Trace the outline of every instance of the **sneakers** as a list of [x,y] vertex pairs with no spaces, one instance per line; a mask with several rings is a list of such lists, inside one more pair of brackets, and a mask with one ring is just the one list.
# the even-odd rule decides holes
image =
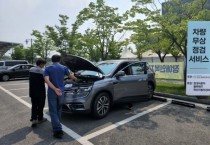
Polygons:
[[31,122],[32,122],[31,128],[32,126],[32,128],[37,127],[37,120],[32,120]]
[[36,127],[38,126],[36,125],[44,122],[48,120],[45,118],[41,119],[43,120],[31,120],[33,119],[30,120],[32,123],[31,127],[33,128]]
[[62,130],[60,131],[55,131],[53,134],[54,137],[58,139],[62,139],[62,138],[64,134]]
[[37,123],[38,124],[42,123],[48,120],[45,118],[41,119],[43,120],[38,120]]

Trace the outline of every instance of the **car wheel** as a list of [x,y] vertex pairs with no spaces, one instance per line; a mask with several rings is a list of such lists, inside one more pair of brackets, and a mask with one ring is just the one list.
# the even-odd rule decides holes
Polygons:
[[100,93],[96,98],[94,101],[93,105],[93,109],[92,112],[94,117],[98,119],[100,119],[104,117],[108,114],[110,107],[111,103],[110,105],[110,98],[108,94],[106,93]]
[[3,81],[8,81],[10,79],[9,75],[3,75],[2,78]]
[[151,99],[153,96],[154,92],[154,88],[151,82],[150,84],[149,82],[148,86],[148,90],[149,94],[148,95],[148,99]]

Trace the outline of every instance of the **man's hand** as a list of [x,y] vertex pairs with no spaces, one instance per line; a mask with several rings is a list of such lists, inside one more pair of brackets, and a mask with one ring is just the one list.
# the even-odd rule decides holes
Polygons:
[[60,89],[56,88],[54,89],[55,93],[59,96],[62,96],[62,91]]
[[72,80],[77,81],[77,79],[74,75],[73,73],[69,75],[69,78],[74,79]]
[[54,89],[54,91],[58,96],[62,96],[62,91],[54,86],[50,81],[49,78],[49,76],[45,76],[44,78],[46,83],[47,83],[48,87],[50,87],[53,91]]

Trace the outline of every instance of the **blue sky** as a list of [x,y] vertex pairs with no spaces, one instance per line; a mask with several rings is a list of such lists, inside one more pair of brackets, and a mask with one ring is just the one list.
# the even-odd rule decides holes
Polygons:
[[[4,41],[20,43],[24,44],[26,39],[32,38],[30,34],[34,28],[35,29],[43,32],[45,30],[45,26],[48,25],[54,26],[59,24],[58,17],[59,19],[59,14],[64,14],[69,16],[69,20],[68,25],[70,29],[72,23],[75,21],[78,14],[83,8],[87,7],[90,2],[96,0],[0,0],[0,41]],[[129,0],[105,0],[106,4],[110,6],[119,8],[119,13],[122,13],[130,8],[132,4]]]

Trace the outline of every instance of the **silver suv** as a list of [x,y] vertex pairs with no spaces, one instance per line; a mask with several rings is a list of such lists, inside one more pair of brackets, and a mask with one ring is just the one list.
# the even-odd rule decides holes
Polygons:
[[63,112],[88,112],[92,113],[94,117],[99,119],[105,117],[108,113],[111,107],[114,103],[121,102],[129,102],[139,100],[145,97],[149,99],[153,96],[153,93],[156,86],[155,74],[149,66],[147,62],[136,61],[126,60],[109,60],[100,62],[95,65],[89,61],[83,58],[76,56],[70,55],[66,55],[68,56],[63,56],[62,61],[63,64],[69,67],[70,70],[73,71],[78,80],[77,82],[69,80],[65,80],[65,103],[63,106]]

